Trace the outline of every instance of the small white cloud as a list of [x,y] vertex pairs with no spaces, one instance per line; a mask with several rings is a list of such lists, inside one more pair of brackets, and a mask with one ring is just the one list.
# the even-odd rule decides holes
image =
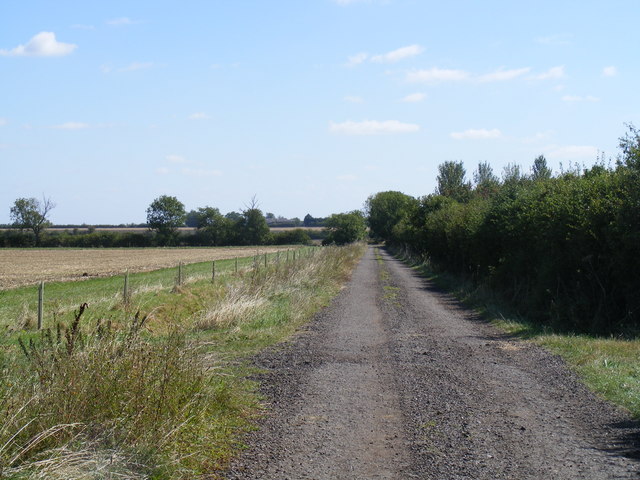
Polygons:
[[406,96],[402,98],[401,102],[414,103],[420,102],[422,101],[426,98],[426,94],[422,93],[414,93]]
[[187,117],[192,120],[203,120],[210,119],[211,117],[205,113],[201,112],[197,112],[192,114]]
[[343,175],[338,175],[336,178],[338,181],[349,182],[357,180],[358,177],[356,175],[350,174],[345,174]]
[[114,69],[109,65],[104,64],[100,66],[100,69],[102,73],[107,74],[109,73]]
[[140,70],[152,68],[154,66],[154,62],[134,62],[129,65],[118,70],[122,72],[127,72]]
[[166,175],[170,173],[170,169],[166,167],[158,167],[160,168],[156,169],[156,173],[162,175]]
[[571,44],[572,35],[568,34],[555,34],[550,36],[540,37],[536,38],[535,41],[540,44],[550,46],[563,46]]
[[133,20],[127,17],[119,17],[121,18],[117,18],[106,21],[107,26],[108,25],[117,27],[137,24],[142,22],[135,20]]
[[608,66],[603,68],[602,75],[606,77],[613,77],[617,76],[618,72],[617,68],[614,66]]
[[501,68],[494,72],[487,74],[481,75],[477,77],[478,81],[483,82],[490,82],[507,81],[512,80],[528,73],[531,69],[528,67],[518,69],[506,70]]
[[546,72],[535,76],[534,78],[538,80],[559,79],[564,78],[565,76],[564,66],[557,66],[551,68]]
[[404,47],[403,47],[384,54],[376,55],[371,58],[371,61],[377,63],[394,63],[404,59],[412,57],[418,55],[424,51],[424,48],[419,45],[416,44]]
[[77,130],[89,128],[89,125],[85,123],[81,122],[68,122],[61,124],[52,126],[51,128],[57,129],[70,130]]
[[32,38],[24,45],[20,45],[10,50],[6,50],[0,49],[0,55],[5,56],[38,56],[45,57],[64,56],[73,52],[77,47],[77,45],[60,42],[57,41],[54,32],[40,32]]
[[349,103],[363,103],[364,101],[362,97],[358,96],[345,96],[343,100]]
[[222,174],[221,170],[209,169],[184,168],[181,171],[184,175],[201,177],[210,176],[221,176]]
[[562,101],[567,102],[598,102],[600,99],[594,96],[589,95],[587,96],[582,96],[566,95],[562,97]]
[[346,65],[349,67],[354,67],[364,62],[368,59],[369,55],[364,52],[362,52],[349,57]]
[[0,127],[3,126],[7,125],[8,124],[8,120],[5,118],[0,118]]
[[523,138],[521,143],[527,144],[536,143],[545,140],[549,138],[553,135],[553,131],[549,131],[545,132],[538,132],[536,133],[532,136]]
[[330,122],[329,129],[331,133],[350,135],[377,135],[384,134],[411,133],[419,131],[420,128],[418,124],[403,123],[396,120],[380,121],[365,120],[360,122],[348,121],[340,123],[336,123]]
[[454,132],[450,134],[451,138],[458,140],[465,140],[469,139],[473,140],[494,139],[501,138],[502,134],[500,130],[496,129],[469,129],[463,132]]
[[571,145],[567,146],[555,146],[550,148],[548,155],[549,157],[556,158],[560,160],[595,159],[598,155],[598,149],[593,146],[586,146]]
[[187,159],[184,157],[180,155],[170,154],[172,155],[167,155],[165,158],[166,160],[172,163],[182,164],[187,163]]
[[470,76],[468,72],[460,70],[448,69],[442,69],[435,67],[427,70],[420,70],[412,71],[407,74],[407,81],[412,82],[430,83],[451,82],[457,82],[467,80]]

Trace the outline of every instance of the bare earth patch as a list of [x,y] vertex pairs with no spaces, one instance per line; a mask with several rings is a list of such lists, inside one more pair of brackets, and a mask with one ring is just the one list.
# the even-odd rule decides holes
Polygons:
[[287,250],[287,247],[267,246],[269,247],[229,247],[207,248],[155,248],[133,249],[0,249],[0,290],[33,284],[42,281],[61,281],[80,280],[93,277],[104,277],[121,274],[127,270],[132,273],[174,267],[180,262],[187,264],[255,255]]

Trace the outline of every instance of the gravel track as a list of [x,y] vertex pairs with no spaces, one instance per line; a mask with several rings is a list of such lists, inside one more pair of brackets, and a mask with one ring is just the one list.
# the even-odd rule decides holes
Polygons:
[[368,250],[344,291],[300,334],[287,344],[264,352],[254,362],[266,372],[259,376],[268,408],[258,430],[247,438],[248,448],[226,473],[228,479],[621,479],[640,478],[640,425],[586,390],[559,358],[531,344],[516,340],[495,330],[384,251],[373,247]]

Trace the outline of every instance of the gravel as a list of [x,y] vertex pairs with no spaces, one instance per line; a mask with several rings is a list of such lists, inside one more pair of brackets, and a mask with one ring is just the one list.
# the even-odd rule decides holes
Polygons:
[[228,479],[618,479],[640,478],[640,426],[624,413],[591,394],[567,368],[561,359],[534,345],[502,334],[382,250],[371,247],[355,270],[352,279],[330,307],[321,312],[307,328],[289,342],[259,354],[253,362],[265,372],[259,376],[267,409],[258,429],[246,438],[248,447],[225,473]]

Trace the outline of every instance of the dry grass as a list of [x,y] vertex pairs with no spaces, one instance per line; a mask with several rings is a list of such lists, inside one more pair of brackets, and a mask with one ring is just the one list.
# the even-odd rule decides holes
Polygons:
[[175,248],[113,249],[0,249],[0,290],[33,284],[42,281],[69,281],[100,277],[106,277],[121,274],[127,270],[132,273],[155,270],[176,266],[180,262],[187,264],[269,253],[287,249],[287,247],[269,246],[265,247]]

